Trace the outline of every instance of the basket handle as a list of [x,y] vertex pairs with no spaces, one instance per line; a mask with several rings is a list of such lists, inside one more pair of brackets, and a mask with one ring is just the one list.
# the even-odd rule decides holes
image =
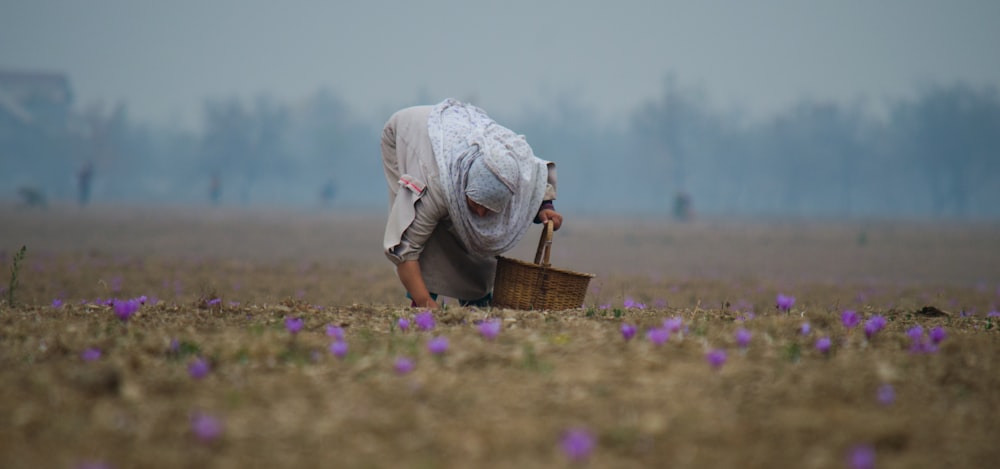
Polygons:
[[[550,262],[551,248],[553,236],[553,221],[545,221],[535,256],[534,263],[542,265],[544,267],[550,267]],[[539,262],[544,256],[544,263]]]

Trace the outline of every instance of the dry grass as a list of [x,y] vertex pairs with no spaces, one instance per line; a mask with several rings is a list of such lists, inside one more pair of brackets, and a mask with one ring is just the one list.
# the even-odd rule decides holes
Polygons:
[[[402,332],[394,326],[397,317],[412,317],[387,261],[378,256],[378,217],[317,214],[179,212],[140,213],[123,208],[104,211],[0,212],[0,246],[7,260],[21,243],[29,245],[15,307],[0,305],[0,467],[73,467],[84,461],[104,461],[115,467],[570,467],[557,442],[567,428],[584,427],[598,439],[589,463],[594,467],[844,467],[849,450],[860,443],[875,447],[879,467],[991,467],[1000,457],[1000,373],[994,360],[1000,345],[997,320],[985,317],[998,301],[999,230],[992,226],[939,227],[916,224],[752,224],[700,222],[688,226],[582,221],[557,234],[554,264],[599,275],[584,310],[552,312],[446,308],[431,332]],[[869,342],[860,330],[846,331],[838,318],[844,308],[886,316],[889,326]],[[911,354],[907,328],[943,326],[949,335],[936,353]],[[124,324],[95,298],[158,297]],[[198,411],[219,417],[225,426],[222,436],[206,444],[193,435],[189,418]],[[657,347],[644,338],[645,331],[674,316],[683,318],[688,331]],[[344,326],[350,351],[343,361],[328,353],[328,324]],[[474,323],[486,317],[503,319],[504,328],[495,342],[480,338]],[[209,360],[213,371],[203,380],[191,379],[186,367],[197,356]],[[717,347],[728,351],[728,362],[717,372],[708,365],[704,353]],[[799,298],[789,315],[774,310],[774,297],[779,291]],[[441,357],[432,356],[425,345],[434,336],[447,336],[451,348]],[[896,390],[896,401],[887,407],[876,400],[876,389],[887,382]],[[392,365],[399,355],[415,359],[414,372],[398,376]],[[754,333],[748,350],[740,351],[732,334],[742,326]],[[283,326],[287,317],[304,318],[304,330],[293,337]],[[934,305],[952,314],[936,318],[913,313],[923,305]],[[623,321],[640,327],[635,339],[625,343],[618,330]],[[832,353],[824,356],[812,347],[818,336],[832,337]],[[100,360],[85,362],[80,353],[93,346],[103,350]],[[529,239],[512,254],[528,259],[535,240]],[[646,308],[622,308],[625,296],[647,304]],[[797,333],[803,320],[812,324],[810,337]]]

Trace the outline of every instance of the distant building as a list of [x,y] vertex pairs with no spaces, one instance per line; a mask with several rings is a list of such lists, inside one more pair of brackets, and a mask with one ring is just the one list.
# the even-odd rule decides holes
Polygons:
[[70,123],[73,97],[68,77],[59,73],[35,72],[8,70],[0,69],[0,135],[32,129],[50,132],[61,132],[66,130]]

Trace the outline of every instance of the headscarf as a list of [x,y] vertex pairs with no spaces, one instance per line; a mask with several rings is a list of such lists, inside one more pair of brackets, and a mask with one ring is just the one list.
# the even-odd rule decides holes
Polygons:
[[[443,188],[445,192],[454,229],[459,238],[469,251],[484,257],[499,255],[513,248],[526,232],[542,202],[547,180],[547,162],[536,157],[524,137],[496,123],[478,107],[451,99],[447,99],[433,108],[428,119],[428,129]],[[488,189],[489,195],[482,194],[486,204],[471,195],[473,200],[490,209],[491,213],[481,217],[472,212],[465,200],[470,183],[474,192]],[[491,175],[511,192],[509,198],[502,197],[498,187],[487,178]],[[484,174],[484,167],[490,175]]]

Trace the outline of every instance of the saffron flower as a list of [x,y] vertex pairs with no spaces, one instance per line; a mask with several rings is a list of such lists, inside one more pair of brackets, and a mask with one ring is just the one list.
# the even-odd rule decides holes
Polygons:
[[831,346],[831,341],[829,337],[822,337],[817,340],[815,345],[816,350],[823,354],[828,354]]
[[338,341],[344,340],[344,331],[342,327],[331,325],[327,325],[326,331],[326,335]]
[[443,336],[439,336],[432,339],[428,342],[427,347],[429,352],[435,355],[440,355],[447,351],[449,347],[449,342],[447,338]]
[[100,359],[102,355],[102,351],[98,348],[92,347],[85,350],[81,353],[81,358],[85,361],[90,362],[95,361]]
[[431,330],[435,327],[435,323],[433,315],[430,311],[425,311],[417,314],[415,318],[415,323],[418,329],[422,331],[427,331]]
[[679,317],[671,317],[673,318],[668,318],[663,321],[663,327],[671,333],[677,333],[682,329],[683,325],[683,320]]
[[207,361],[202,358],[198,357],[189,364],[188,369],[189,375],[193,378],[197,380],[201,380],[209,374],[211,370],[211,366]]
[[880,315],[876,315],[871,318],[865,322],[864,331],[867,339],[871,340],[871,338],[885,327],[887,323],[885,318]]
[[201,413],[196,413],[191,419],[191,425],[192,433],[200,440],[207,443],[216,440],[223,432],[223,426],[221,421],[213,416]]
[[778,293],[776,300],[776,307],[780,310],[787,313],[795,303],[796,299],[793,297]]
[[222,300],[221,298],[214,298],[212,299],[207,301],[207,306],[213,306],[221,304]]
[[742,348],[747,348],[752,337],[752,333],[748,330],[744,328],[741,328],[736,331],[735,336],[736,341],[738,346]]
[[654,345],[659,346],[668,341],[670,337],[670,332],[664,328],[661,327],[648,330],[646,334],[647,339],[651,341]]
[[348,351],[348,346],[346,342],[341,340],[337,340],[330,344],[329,349],[332,354],[338,358],[343,359],[346,355]]
[[1000,311],[994,310],[987,313],[986,317],[991,318],[996,317],[1000,317]]
[[727,359],[727,356],[725,351],[721,349],[716,349],[706,354],[706,358],[712,368],[717,370],[721,368],[725,363]]
[[497,337],[501,330],[501,321],[497,319],[496,319],[482,321],[478,326],[478,330],[481,336],[487,340],[493,340]]
[[127,322],[132,315],[137,312],[140,306],[139,302],[135,300],[114,300],[112,302],[114,311],[117,317],[123,322]]
[[910,341],[916,342],[921,340],[923,336],[923,329],[920,325],[916,325],[907,330],[907,336],[912,340]]
[[560,442],[560,446],[564,454],[572,461],[582,461],[587,459],[593,451],[595,443],[595,438],[590,432],[582,428],[574,428],[566,431],[562,436]]
[[61,307],[63,304],[63,300],[57,298],[52,300],[51,306],[53,309],[57,309]]
[[301,318],[292,318],[290,317],[285,319],[285,326],[288,331],[293,335],[297,334],[303,328],[304,322]]
[[934,345],[940,344],[947,336],[946,331],[942,327],[938,326],[929,332],[929,338]]
[[635,335],[637,331],[636,327],[631,324],[623,323],[620,328],[621,335],[625,341],[631,340]]
[[895,392],[893,387],[891,384],[885,383],[880,386],[877,390],[877,399],[879,403],[885,406],[891,405],[895,399]]
[[411,372],[414,368],[414,361],[406,357],[400,357],[396,359],[394,364],[394,368],[397,374],[401,375],[405,375]]
[[848,457],[848,463],[852,469],[873,469],[875,466],[875,449],[868,445],[859,445],[852,448]]
[[860,321],[860,317],[858,315],[855,310],[844,310],[841,315],[841,321],[844,327],[848,329],[848,330],[852,329],[858,325]]
[[397,322],[397,326],[399,327],[402,332],[406,332],[409,328],[410,327],[410,323],[409,319],[401,317],[402,318],[399,318]]
[[810,323],[806,322],[805,322],[800,325],[799,331],[801,335],[805,336],[809,335],[811,331],[811,327]]

